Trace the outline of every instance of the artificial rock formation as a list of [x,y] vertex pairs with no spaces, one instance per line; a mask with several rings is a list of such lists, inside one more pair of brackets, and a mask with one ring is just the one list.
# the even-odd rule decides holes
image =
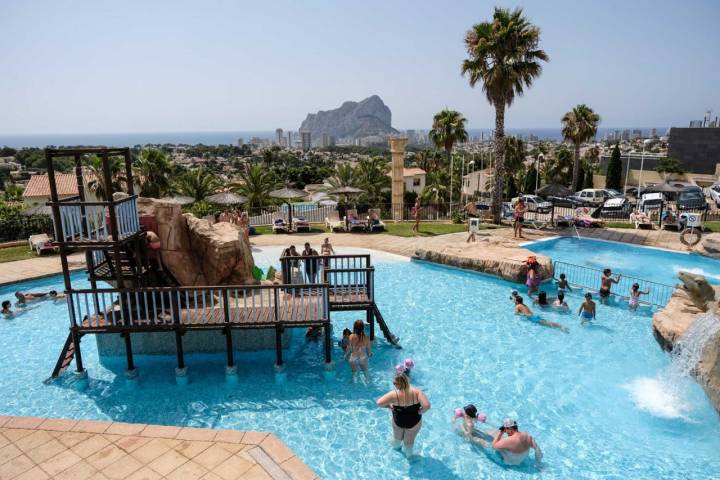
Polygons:
[[183,214],[180,205],[171,202],[147,198],[138,198],[138,208],[140,215],[154,216],[157,222],[157,233],[160,238],[163,265],[169,270],[181,286],[198,286],[232,284],[245,284],[256,283],[252,275],[254,263],[250,246],[247,240],[229,223],[223,222],[212,225],[206,220],[197,218],[190,214]]
[[527,258],[535,255],[541,267],[541,274],[544,279],[553,278],[553,265],[550,258],[537,254],[525,249],[519,248],[511,241],[479,233],[477,243],[466,243],[434,249],[418,249],[415,253],[415,258],[419,259],[495,275],[510,281],[525,283],[527,273]]
[[[708,285],[704,277],[681,271],[678,276],[683,283],[680,287],[675,289],[671,298],[665,307],[653,315],[653,334],[662,348],[670,352],[686,330],[702,315],[708,312],[718,314],[719,310],[715,298],[720,298],[720,287]],[[696,378],[716,408],[720,413],[720,332],[714,338],[709,339],[703,350],[700,360],[694,372]]]

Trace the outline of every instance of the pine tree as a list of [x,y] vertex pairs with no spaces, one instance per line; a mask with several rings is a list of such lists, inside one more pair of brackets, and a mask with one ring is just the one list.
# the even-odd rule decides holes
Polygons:
[[620,190],[622,185],[622,170],[621,155],[619,145],[616,144],[612,152],[610,161],[609,161],[606,174],[606,188]]
[[533,194],[535,193],[537,178],[537,172],[533,164],[529,169],[525,177],[524,186],[524,190],[523,188],[524,193],[529,194]]

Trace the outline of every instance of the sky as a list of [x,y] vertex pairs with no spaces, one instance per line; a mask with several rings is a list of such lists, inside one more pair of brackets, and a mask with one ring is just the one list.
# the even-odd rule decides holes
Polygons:
[[720,2],[716,0],[641,1],[539,0],[520,2],[393,0],[334,1],[146,0],[0,0],[0,134],[222,131],[297,129],[307,113],[335,108],[344,102],[378,94],[392,110],[394,128],[429,128],[434,113],[446,107],[463,112],[470,128],[494,128],[494,112],[479,87],[471,88],[459,69],[466,54],[463,37],[473,24],[490,19],[495,5],[523,7],[530,20],[541,28],[541,46],[551,59],[526,95],[517,99],[505,116],[507,128],[558,128],[561,116],[579,102],[587,104],[600,114],[603,127],[658,126],[685,126],[693,119],[700,119],[708,108],[720,114]]

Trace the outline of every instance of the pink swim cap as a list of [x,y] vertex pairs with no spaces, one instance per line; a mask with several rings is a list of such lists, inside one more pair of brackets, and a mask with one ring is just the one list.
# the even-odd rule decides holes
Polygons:
[[407,369],[411,369],[414,367],[414,363],[412,359],[410,358],[406,359],[405,358],[404,364]]
[[460,418],[464,416],[464,412],[462,408],[456,408],[454,412],[455,419],[456,418]]
[[483,423],[485,423],[487,419],[487,415],[483,412],[482,412],[478,414],[477,419],[479,421]]

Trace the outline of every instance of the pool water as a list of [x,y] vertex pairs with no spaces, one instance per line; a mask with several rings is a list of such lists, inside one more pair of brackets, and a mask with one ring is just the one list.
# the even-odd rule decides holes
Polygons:
[[[100,364],[92,335],[83,339],[83,357],[89,372],[88,386],[81,391],[71,373],[49,385],[44,385],[67,334],[66,305],[47,302],[21,316],[0,322],[0,414],[44,416],[273,431],[324,479],[521,479],[530,475],[557,478],[705,479],[720,476],[720,419],[698,385],[689,379],[668,378],[669,357],[659,349],[651,333],[651,312],[631,313],[619,306],[599,306],[597,324],[581,328],[577,315],[543,311],[542,316],[570,327],[569,335],[515,317],[508,295],[517,285],[489,276],[373,254],[376,269],[376,299],[383,314],[404,348],[399,351],[378,340],[371,362],[371,383],[352,384],[349,369],[335,345],[336,377],[324,377],[322,343],[306,343],[298,330],[286,355],[287,376],[278,384],[273,372],[274,352],[237,353],[239,384],[225,382],[224,355],[187,355],[190,384],[177,386],[174,375],[175,357],[136,356],[139,377],[132,382],[124,377],[124,357]],[[508,415],[518,418],[520,428],[533,434],[545,454],[540,470],[531,462],[511,468],[500,465],[496,456],[466,442],[450,428],[453,410],[471,401],[488,414],[490,426],[495,427]],[[433,406],[425,416],[416,446],[417,456],[410,460],[390,448],[390,412],[376,408],[374,401],[392,387],[393,366],[409,356],[416,361],[411,381],[426,392]],[[60,276],[1,288],[0,300],[18,290],[62,289]],[[335,341],[356,316],[333,313]],[[256,254],[259,264],[275,261],[279,249],[264,249]],[[574,310],[581,300],[572,292],[567,299]]]
[[677,252],[660,249],[635,246],[622,243],[573,237],[558,237],[550,239],[526,244],[524,248],[549,257],[557,261],[599,269],[612,268],[613,273],[619,273],[672,286],[678,283],[677,272],[681,270],[704,275],[712,283],[720,284],[720,261],[697,254]]

